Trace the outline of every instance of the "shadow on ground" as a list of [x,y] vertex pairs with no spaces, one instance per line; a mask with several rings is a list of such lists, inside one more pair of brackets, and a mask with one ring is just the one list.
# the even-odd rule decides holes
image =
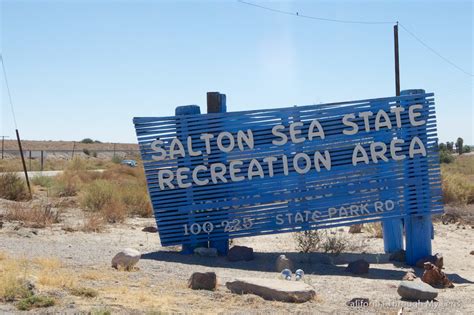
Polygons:
[[382,269],[371,266],[369,273],[361,276],[351,274],[345,270],[347,262],[363,259],[373,264],[381,264],[390,263],[388,254],[368,254],[344,253],[338,256],[332,256],[320,253],[255,253],[255,259],[251,261],[233,262],[228,261],[225,257],[201,257],[193,255],[185,255],[175,251],[157,251],[143,254],[141,258],[147,260],[154,260],[211,267],[248,270],[252,271],[275,272],[275,261],[279,255],[284,254],[294,262],[295,269],[300,268],[304,270],[306,274],[350,276],[374,279],[401,280],[406,272],[401,270]]

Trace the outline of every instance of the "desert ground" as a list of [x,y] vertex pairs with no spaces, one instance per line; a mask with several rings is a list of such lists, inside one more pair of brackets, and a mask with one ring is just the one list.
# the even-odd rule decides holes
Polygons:
[[[24,227],[18,222],[5,222],[0,232],[0,245],[5,265],[10,259],[20,264],[19,271],[28,274],[42,293],[53,297],[59,302],[49,309],[37,309],[31,312],[96,313],[107,311],[114,313],[156,313],[165,312],[215,314],[221,313],[250,314],[296,313],[373,313],[396,314],[403,307],[403,313],[469,314],[474,312],[474,306],[471,299],[474,293],[474,256],[469,254],[472,249],[474,228],[463,224],[435,224],[436,235],[433,244],[434,252],[444,253],[445,272],[456,285],[451,289],[442,289],[435,303],[402,302],[396,292],[397,286],[404,274],[413,268],[400,263],[388,262],[388,254],[383,254],[383,241],[366,232],[348,235],[347,228],[332,231],[348,238],[355,251],[333,256],[320,253],[298,253],[293,237],[289,234],[236,239],[233,243],[253,247],[255,252],[255,260],[248,262],[228,262],[225,257],[200,257],[179,254],[179,248],[162,247],[156,234],[141,231],[144,227],[156,225],[153,219],[133,218],[98,233],[88,233],[75,230],[74,224],[81,221],[81,212],[72,208],[62,214],[64,221],[45,229]],[[225,288],[226,282],[239,277],[276,278],[280,275],[274,271],[274,261],[281,253],[294,260],[295,266],[305,271],[305,281],[314,287],[318,297],[313,301],[300,304],[266,301],[255,295],[234,295]],[[125,246],[137,249],[143,254],[136,271],[127,272],[114,270],[110,264],[111,258]],[[218,277],[219,285],[216,291],[195,291],[187,288],[187,281],[191,274],[197,271],[215,271]],[[348,262],[362,257],[371,263],[369,275],[354,276],[344,270]],[[345,303],[355,297],[369,298],[372,304],[367,308],[351,308]],[[97,289],[97,297],[83,297],[70,294],[71,287]],[[17,311],[13,303],[0,303],[0,312],[8,313]],[[3,201],[1,205],[2,210],[9,206],[9,202]],[[415,273],[421,277],[422,269],[414,268]]]
[[[50,304],[32,308],[28,313],[138,314],[177,313],[222,314],[324,313],[341,314],[365,313],[382,314],[474,314],[474,276],[474,228],[472,190],[465,190],[473,180],[472,157],[457,158],[455,163],[443,167],[446,215],[434,219],[435,237],[433,243],[433,253],[442,253],[444,257],[444,271],[455,287],[440,290],[435,302],[406,302],[397,293],[397,286],[407,271],[414,271],[419,278],[424,270],[389,260],[389,255],[383,253],[383,241],[380,237],[380,225],[365,225],[361,233],[351,234],[348,227],[328,230],[325,236],[339,239],[344,245],[339,254],[319,250],[307,253],[301,253],[293,233],[234,239],[231,244],[253,247],[256,257],[253,261],[231,262],[224,257],[204,257],[180,254],[180,247],[162,247],[157,232],[144,232],[143,228],[156,226],[147,197],[142,168],[111,165],[103,172],[92,172],[87,170],[88,161],[72,160],[63,173],[53,178],[39,177],[33,180],[33,200],[24,197],[25,191],[19,188],[12,196],[0,200],[0,313],[20,313],[22,281],[26,279],[36,296],[48,297]],[[238,295],[230,292],[225,286],[226,282],[242,277],[275,279],[281,276],[275,269],[275,261],[281,253],[290,258],[296,267],[305,270],[304,282],[312,286],[316,293],[316,299],[301,304],[267,301],[255,295]],[[125,248],[133,248],[141,252],[142,256],[135,269],[122,272],[111,267],[111,258]],[[192,273],[214,271],[219,279],[216,291],[188,289],[188,280]],[[345,270],[348,263],[361,258],[370,262],[369,274],[353,275]],[[353,298],[369,298],[370,304],[365,307],[352,307],[345,304]]]

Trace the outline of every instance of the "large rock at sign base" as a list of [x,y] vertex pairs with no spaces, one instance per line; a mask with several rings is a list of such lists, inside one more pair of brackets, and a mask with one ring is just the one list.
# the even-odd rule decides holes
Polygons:
[[434,287],[453,288],[454,286],[453,284],[448,278],[444,272],[433,264],[427,261],[424,265],[424,269],[425,269],[424,273],[422,277],[422,281]]
[[313,288],[301,281],[291,281],[275,279],[241,278],[234,281],[226,283],[226,287],[232,292],[238,294],[254,294],[259,296],[266,300],[296,303],[302,303],[310,300],[314,298],[316,294]]
[[227,255],[227,259],[230,261],[240,261],[244,260],[245,261],[249,261],[254,259],[253,248],[248,247],[244,246],[239,246],[237,245],[232,247],[229,251]]
[[131,270],[139,261],[141,257],[141,253],[138,251],[134,249],[130,248],[126,248],[120,252],[115,255],[112,260],[112,267],[119,269]]
[[288,269],[292,271],[293,271],[293,262],[288,258],[284,255],[281,255],[277,258],[276,263],[276,270],[277,272],[281,272],[284,269]]
[[194,290],[210,290],[212,291],[216,289],[217,285],[217,277],[215,273],[213,272],[199,273],[201,272],[194,272],[188,281],[188,287]]
[[346,271],[348,271],[354,274],[365,274],[369,272],[369,270],[370,264],[366,261],[364,259],[360,259],[349,263],[346,269]]
[[438,291],[429,285],[425,283],[418,279],[413,280],[415,281],[401,281],[401,282],[396,292],[403,298],[407,300],[414,301],[430,301],[436,298],[438,294]]

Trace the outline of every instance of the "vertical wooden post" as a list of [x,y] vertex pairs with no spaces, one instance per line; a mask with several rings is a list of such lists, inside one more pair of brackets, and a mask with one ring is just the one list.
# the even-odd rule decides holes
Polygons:
[[[200,110],[199,106],[195,105],[176,106],[175,113],[176,116],[189,115],[196,114],[200,114]],[[181,254],[192,254],[195,248],[200,247],[207,247],[207,242],[199,242],[195,241],[190,244],[183,244]],[[176,124],[179,126],[177,132],[181,134],[181,140],[185,144],[187,137],[189,131],[186,125],[182,123]],[[186,157],[181,159],[178,163],[182,166],[191,167],[191,162],[189,157],[187,153]],[[186,196],[188,200],[193,201],[193,192],[192,187],[185,190]],[[194,212],[189,215],[190,220],[187,222],[190,227],[194,222]]]
[[6,136],[2,135],[2,139],[1,152],[1,157],[3,161],[4,158],[4,142],[5,138],[8,138],[8,136]]
[[[426,215],[410,214],[405,220],[406,254],[406,263],[410,265],[416,265],[417,260],[432,254],[431,240],[433,236],[433,227],[430,213]],[[420,198],[416,196],[414,200],[406,201],[409,212],[425,211],[430,205],[424,198]],[[426,161],[422,161],[410,160],[409,162],[411,167],[415,169],[424,167],[427,168],[428,166]],[[405,90],[401,92],[401,95],[407,95],[422,94],[426,91],[419,89],[412,90]],[[428,174],[419,177],[419,180],[429,182]],[[425,99],[420,97],[417,101],[421,104],[425,104]],[[415,191],[420,187],[416,185],[410,188]],[[425,124],[423,128],[427,128]],[[427,140],[422,138],[422,141]]]
[[41,150],[40,155],[40,170],[43,171],[44,167],[44,152],[45,151]]
[[29,170],[32,171],[32,152],[30,149],[29,154]]
[[27,170],[23,152],[21,143],[20,136],[18,130],[19,129],[14,130],[16,131],[17,140],[20,152],[23,168],[27,185],[30,195],[31,199],[32,197],[32,193]]
[[[227,111],[226,104],[226,95],[218,92],[207,92],[207,113],[224,113]],[[227,239],[220,240],[210,241],[210,247],[216,248],[219,254],[224,255],[228,254],[229,246],[229,240]],[[224,127],[224,124],[221,126]],[[221,162],[225,163],[224,161]]]
[[396,96],[400,96],[400,78],[399,59],[399,50],[398,31],[398,21],[397,23],[394,27],[394,46],[395,66],[395,78]]
[[[395,252],[399,250],[403,249],[403,223],[402,219],[392,219],[386,220],[382,221],[383,227],[384,252],[388,253]],[[394,47],[395,69],[395,88],[396,96],[400,96],[400,82],[399,59],[398,29],[398,21],[397,24],[393,26],[394,32]]]

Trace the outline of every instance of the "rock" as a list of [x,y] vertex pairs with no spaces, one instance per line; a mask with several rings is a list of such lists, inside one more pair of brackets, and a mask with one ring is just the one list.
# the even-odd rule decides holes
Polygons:
[[474,250],[470,252],[470,255],[474,255]]
[[126,248],[114,256],[112,260],[112,267],[118,269],[131,270],[139,261],[141,257],[141,256],[140,252],[134,249],[128,248]]
[[276,270],[277,272],[281,272],[284,268],[285,269],[293,270],[293,262],[288,258],[284,255],[281,255],[277,258],[276,263]]
[[352,299],[346,303],[347,306],[354,307],[368,307],[369,305],[369,299],[367,298],[354,298]]
[[141,230],[144,232],[152,233],[156,233],[158,231],[156,227],[152,226],[148,226],[146,227],[145,227]]
[[413,281],[418,277],[412,272],[410,271],[406,273],[402,279],[403,280],[409,281]]
[[451,281],[450,281],[443,271],[430,262],[426,262],[424,265],[424,269],[425,269],[424,273],[422,277],[422,281],[434,287],[451,288],[455,287]]
[[3,223],[4,225],[3,221],[0,221],[0,229],[3,228]]
[[269,279],[241,278],[231,282],[227,282],[226,287],[232,292],[238,294],[254,294],[261,297],[266,300],[296,303],[302,303],[310,300],[314,298],[316,294],[313,288],[303,282],[290,281],[275,279]]
[[227,259],[230,261],[240,261],[244,260],[245,261],[249,261],[254,259],[253,248],[248,247],[244,246],[237,246],[237,245],[232,247],[229,251],[227,255]]
[[215,248],[211,248],[199,247],[194,249],[194,254],[199,256],[206,257],[217,257],[218,255],[217,249]]
[[406,260],[406,253],[404,249],[400,250],[391,254],[389,258],[389,261],[405,262]]
[[348,271],[354,274],[365,274],[369,272],[369,270],[370,264],[366,261],[364,259],[360,259],[349,263],[347,269],[346,267],[346,271]]
[[210,290],[212,291],[216,289],[217,285],[217,277],[215,273],[213,272],[199,273],[201,272],[194,272],[188,281],[188,287],[194,290]]
[[438,291],[429,285],[421,281],[417,280],[418,281],[401,281],[398,287],[397,292],[403,299],[414,301],[430,301],[436,298],[438,294]]
[[350,225],[349,232],[349,233],[353,234],[358,233],[362,233],[362,224],[355,224],[351,226]]
[[416,267],[420,268],[424,268],[424,266],[425,262],[429,262],[434,264],[434,265],[440,269],[442,269],[444,264],[442,254],[438,253],[437,254],[430,256],[424,257],[420,259],[416,262]]

